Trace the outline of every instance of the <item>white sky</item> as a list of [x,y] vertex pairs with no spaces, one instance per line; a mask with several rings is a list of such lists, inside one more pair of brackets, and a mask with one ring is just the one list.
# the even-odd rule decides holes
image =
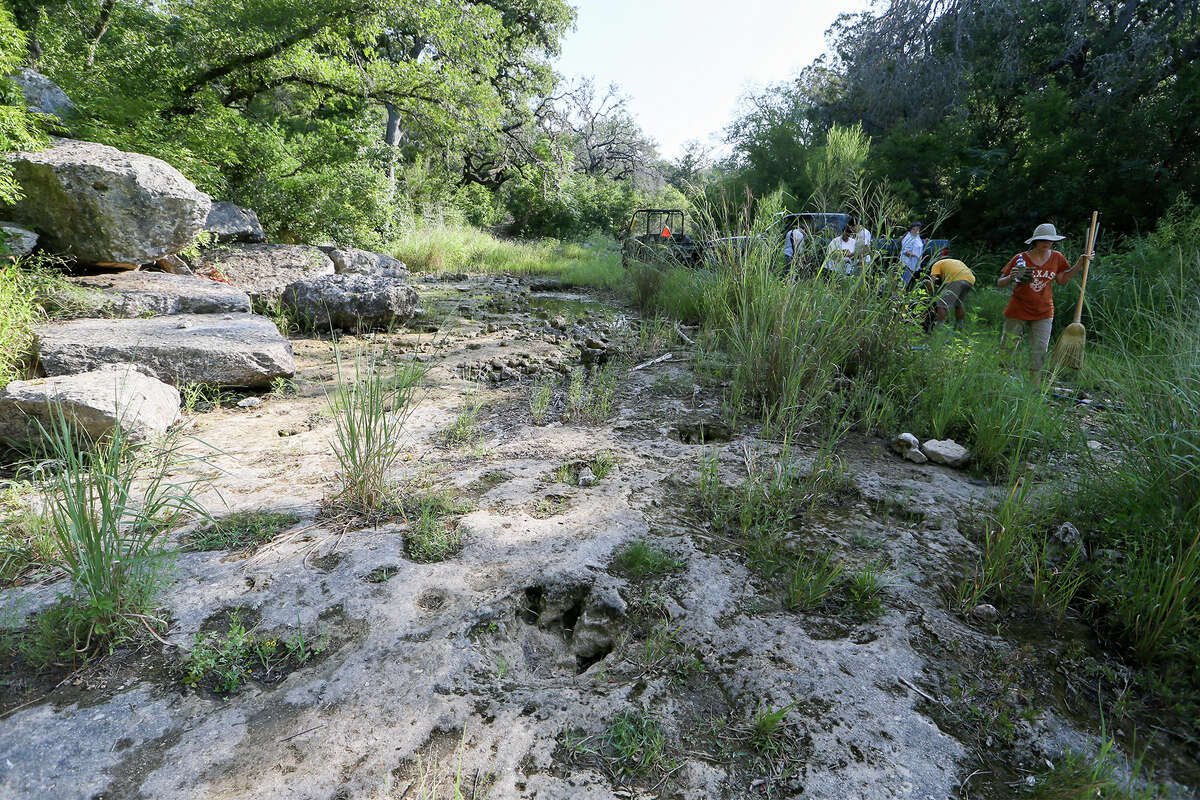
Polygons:
[[830,0],[826,2],[767,0],[573,0],[577,8],[576,30],[567,36],[556,68],[567,77],[593,76],[600,91],[615,82],[630,99],[629,108],[646,132],[658,142],[660,154],[670,159],[679,155],[686,140],[695,139],[718,146],[723,128],[733,119],[740,98],[748,89],[788,78],[825,51],[824,33],[840,13],[861,11],[870,4],[865,0]]

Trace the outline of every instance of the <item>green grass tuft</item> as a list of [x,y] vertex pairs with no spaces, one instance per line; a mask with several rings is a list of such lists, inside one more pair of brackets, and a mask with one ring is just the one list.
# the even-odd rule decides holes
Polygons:
[[271,540],[298,522],[300,518],[298,514],[290,512],[241,511],[216,520],[210,525],[189,535],[185,543],[186,549],[197,551],[253,549]]

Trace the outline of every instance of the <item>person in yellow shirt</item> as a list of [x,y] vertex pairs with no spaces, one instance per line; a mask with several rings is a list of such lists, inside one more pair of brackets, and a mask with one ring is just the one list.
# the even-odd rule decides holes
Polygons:
[[975,277],[972,271],[960,260],[949,258],[942,258],[931,266],[929,276],[929,286],[931,293],[938,298],[934,308],[936,319],[933,327],[947,319],[950,308],[954,307],[956,320],[955,327],[961,328],[965,315],[965,300],[975,283]]

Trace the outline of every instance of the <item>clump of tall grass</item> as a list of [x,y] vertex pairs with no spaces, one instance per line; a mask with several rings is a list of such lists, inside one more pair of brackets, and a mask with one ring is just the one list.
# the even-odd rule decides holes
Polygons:
[[61,658],[84,657],[130,633],[135,627],[158,628],[163,624],[152,616],[154,598],[161,586],[167,553],[164,539],[169,526],[181,515],[208,516],[195,497],[200,478],[177,481],[172,478],[184,457],[180,435],[170,432],[163,441],[136,446],[120,426],[95,443],[84,437],[60,407],[52,407],[49,427],[43,428],[43,465],[54,471],[45,479],[44,496],[57,563],[70,579],[72,593],[54,614],[66,629],[58,632],[67,649],[54,655]]
[[52,305],[52,311],[58,311],[51,299],[56,297],[63,302],[69,301],[73,289],[61,276],[53,272],[45,261],[32,258],[19,259],[14,263],[0,256],[0,388],[10,381],[24,377],[30,356],[34,328],[51,317],[44,304]]
[[387,248],[393,256],[405,262],[411,270],[433,272],[465,272],[554,275],[580,286],[615,289],[622,285],[624,273],[614,241],[598,234],[582,243],[566,243],[555,240],[523,241],[502,239],[478,228],[441,222],[413,225],[401,231]]
[[419,385],[425,374],[424,366],[416,362],[407,362],[394,370],[386,371],[381,357],[373,355],[354,360],[352,376],[337,350],[338,385],[329,398],[335,428],[332,446],[339,465],[338,478],[340,485],[334,500],[335,504],[360,512],[369,512],[396,505],[393,470],[403,451],[403,430]]

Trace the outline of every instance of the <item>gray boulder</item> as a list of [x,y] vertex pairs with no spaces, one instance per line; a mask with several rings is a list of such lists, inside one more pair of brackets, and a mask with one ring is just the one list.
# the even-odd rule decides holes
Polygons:
[[137,363],[163,381],[176,385],[196,383],[246,387],[268,387],[275,378],[293,376],[294,364],[291,345],[268,318],[252,314],[202,314],[165,316],[142,319],[84,319],[42,326],[35,331],[36,351],[44,372],[50,376],[90,371],[105,363]]
[[61,88],[48,78],[35,70],[28,68],[24,68],[11,78],[22,91],[29,110],[39,113],[50,114],[64,119],[76,110],[75,105]]
[[363,329],[384,328],[396,323],[402,323],[412,317],[417,308],[418,296],[414,289],[406,283],[395,278],[378,275],[340,274],[297,280],[285,289],[281,298],[282,303],[319,328]]
[[201,277],[142,271],[127,271],[122,273],[95,275],[70,279],[73,284],[83,290],[80,298],[69,298],[87,309],[86,315],[129,318],[150,315],[251,313],[250,295],[227,284]]
[[36,246],[39,236],[34,232],[10,222],[0,222],[0,255],[12,258],[24,256],[30,254]]
[[332,261],[317,247],[298,245],[236,244],[205,251],[197,269],[216,273],[228,280],[232,285],[246,291],[252,299],[272,302],[279,299],[284,289],[290,284],[304,279],[335,274]]
[[921,450],[930,461],[952,467],[960,467],[966,464],[970,457],[969,451],[954,441],[949,440],[928,440],[922,445]]
[[25,195],[9,211],[16,222],[35,229],[42,237],[42,246],[88,263],[130,267],[151,262],[187,247],[202,229],[210,207],[211,199],[168,163],[149,156],[125,152],[97,143],[60,139],[43,151],[14,153],[9,157],[15,179]]
[[53,406],[61,407],[65,417],[94,439],[111,432],[119,422],[132,439],[139,441],[161,435],[179,419],[180,395],[177,389],[147,375],[131,364],[108,364],[90,372],[24,381],[12,381],[0,394],[0,440],[22,448],[36,444],[41,438],[40,426],[49,428],[54,417]]
[[255,210],[241,207],[229,201],[220,201],[212,204],[204,229],[215,236],[217,241],[223,243],[266,243],[266,236]]
[[407,280],[408,274],[405,263],[388,255],[352,248],[320,247],[331,260],[337,273],[342,274],[379,274]]

